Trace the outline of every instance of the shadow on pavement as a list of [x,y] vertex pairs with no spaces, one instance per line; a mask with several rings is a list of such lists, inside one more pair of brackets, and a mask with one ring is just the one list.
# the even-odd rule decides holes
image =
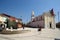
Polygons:
[[31,32],[31,30],[20,30],[18,31],[4,31],[0,32],[0,34],[7,34],[5,35],[12,34],[20,34],[24,33]]

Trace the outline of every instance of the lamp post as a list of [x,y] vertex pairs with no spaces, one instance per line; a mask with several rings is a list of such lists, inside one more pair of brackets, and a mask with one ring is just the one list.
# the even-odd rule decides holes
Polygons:
[[[22,28],[24,29],[25,24],[23,22],[22,26],[23,24]],[[20,16],[21,18],[23,17],[21,16]]]
[[59,21],[59,11],[58,13],[58,23]]

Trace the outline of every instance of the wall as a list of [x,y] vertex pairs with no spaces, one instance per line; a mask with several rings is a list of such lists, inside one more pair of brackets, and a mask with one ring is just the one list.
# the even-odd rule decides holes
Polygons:
[[32,22],[27,25],[34,27],[38,27],[38,26],[43,28],[44,26],[44,19],[42,15],[38,15],[40,16],[35,17]]
[[55,17],[49,14],[51,13],[48,13],[47,15],[47,12],[44,16],[45,20],[44,18],[45,22],[45,28],[50,28],[50,22],[53,29],[54,28],[56,27],[55,21]]
[[19,29],[20,28],[22,27],[22,24],[17,24]]
[[1,16],[0,17],[0,21],[5,22],[6,22],[6,19],[8,18]]

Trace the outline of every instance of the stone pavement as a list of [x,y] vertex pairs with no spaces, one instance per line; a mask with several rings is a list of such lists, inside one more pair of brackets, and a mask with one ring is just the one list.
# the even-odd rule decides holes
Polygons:
[[[57,29],[42,29],[42,31],[38,31],[37,32],[38,28],[25,28],[24,30],[31,30],[24,33],[18,34],[10,34],[6,35],[4,34],[0,34],[0,40],[54,40],[56,38],[60,39],[60,30],[56,28]],[[22,28],[18,30],[23,30]]]

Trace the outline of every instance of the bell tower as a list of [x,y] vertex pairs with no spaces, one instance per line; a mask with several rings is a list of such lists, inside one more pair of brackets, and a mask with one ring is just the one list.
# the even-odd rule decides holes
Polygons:
[[33,21],[34,17],[34,11],[32,11],[31,17],[31,21]]

